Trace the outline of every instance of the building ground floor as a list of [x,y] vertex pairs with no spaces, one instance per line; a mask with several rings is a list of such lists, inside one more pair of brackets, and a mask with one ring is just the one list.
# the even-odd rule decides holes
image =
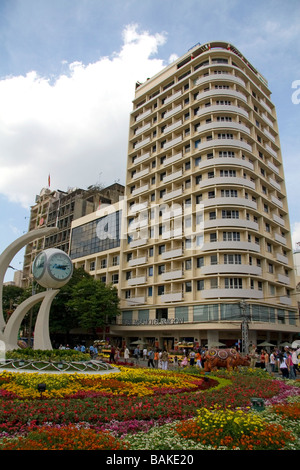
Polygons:
[[[155,325],[128,326],[114,325],[109,328],[109,333],[106,334],[106,338],[110,343],[114,344],[122,349],[126,345],[132,352],[138,344],[142,350],[144,346],[172,351],[187,351],[191,348],[198,348],[219,346],[222,347],[235,347],[239,350],[242,350],[242,327],[241,322],[208,323],[172,324],[164,324],[163,322]],[[299,328],[288,325],[274,325],[273,328],[270,324],[253,322],[248,324],[248,338],[249,346],[252,345],[258,346],[262,343],[268,343],[275,346],[282,346],[286,344],[291,344],[294,340],[299,339]]]

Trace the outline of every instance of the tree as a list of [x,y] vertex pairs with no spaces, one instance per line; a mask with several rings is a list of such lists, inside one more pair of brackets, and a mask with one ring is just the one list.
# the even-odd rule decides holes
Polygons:
[[11,315],[18,304],[21,303],[22,296],[24,293],[24,289],[20,288],[20,287],[12,285],[4,285],[3,288],[3,296],[2,294],[3,302],[3,313],[4,311],[6,321],[7,321],[10,315]]
[[92,280],[92,277],[82,268],[77,269],[74,269],[72,277],[68,283],[61,288],[59,293],[57,294],[52,303],[49,321],[49,326],[50,334],[53,335],[56,333],[65,334],[66,342],[69,343],[69,332],[71,329],[79,326],[79,312],[68,304],[72,298],[74,290],[76,291],[76,285],[86,278]]
[[92,329],[95,333],[97,327],[103,327],[114,321],[116,316],[120,314],[118,293],[116,288],[111,285],[107,285],[101,281],[93,278],[85,278],[75,285],[73,286],[71,298],[67,303],[68,307],[76,311],[78,315],[79,326],[88,329]]

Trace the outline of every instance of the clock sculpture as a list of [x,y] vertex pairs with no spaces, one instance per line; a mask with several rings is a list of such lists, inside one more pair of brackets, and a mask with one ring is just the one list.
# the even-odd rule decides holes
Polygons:
[[72,261],[66,253],[58,249],[48,249],[38,254],[34,261],[32,269],[33,275],[35,279],[42,287],[49,288],[59,288],[66,284],[71,278],[73,271]]
[[20,304],[12,314],[6,323],[3,315],[2,296],[4,278],[6,271],[17,252],[22,248],[35,239],[53,234],[59,230],[55,227],[46,227],[31,231],[16,240],[3,251],[0,256],[0,346],[3,345],[5,351],[19,348],[18,341],[18,336],[22,321],[24,317],[33,306],[41,302],[35,325],[33,349],[41,349],[43,350],[52,349],[49,332],[49,316],[51,304],[59,289],[69,281],[73,272],[73,268],[71,260],[66,253],[61,250],[55,249],[51,249],[45,250],[39,254],[34,261],[33,266],[33,275],[35,279],[39,284],[47,289],[46,291],[33,295]]

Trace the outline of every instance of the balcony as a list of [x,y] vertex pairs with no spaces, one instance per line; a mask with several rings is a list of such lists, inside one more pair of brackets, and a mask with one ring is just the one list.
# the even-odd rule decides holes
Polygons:
[[245,186],[255,190],[255,183],[251,181],[244,178],[232,177],[215,177],[213,178],[209,178],[202,181],[201,181],[199,186],[202,188],[209,186],[216,185],[234,185]]
[[283,275],[279,273],[277,275],[278,282],[280,282],[287,285],[290,285],[290,278],[287,276]]
[[256,252],[260,252],[260,248],[259,244],[240,241],[221,241],[219,242],[210,242],[204,243],[202,247],[200,248],[199,246],[199,251],[215,251],[219,249],[223,249],[227,250],[231,249],[236,251],[243,250]]
[[144,154],[139,157],[136,158],[134,163],[137,164],[138,164],[146,160],[150,157],[150,152],[148,152]]
[[165,281],[169,280],[178,279],[182,277],[183,276],[183,272],[182,269],[178,269],[178,270],[171,271],[163,273],[161,276],[162,280]]
[[279,302],[285,305],[286,305],[290,306],[292,303],[292,302],[291,298],[285,296],[281,296],[279,299]]
[[244,206],[249,207],[255,209],[257,209],[257,204],[256,202],[249,199],[244,198],[232,197],[220,197],[218,198],[212,198],[203,200],[202,202],[205,208],[207,207],[214,206],[223,205]]
[[151,109],[149,109],[145,111],[136,117],[136,122],[138,122],[151,114]]
[[150,129],[151,125],[151,123],[147,123],[147,124],[137,129],[136,128],[135,135],[137,136],[141,134],[147,130]]
[[178,153],[177,154],[170,157],[166,159],[165,158],[164,165],[165,166],[166,166],[170,164],[172,164],[178,161],[182,158],[182,152]]
[[163,147],[164,149],[168,149],[173,146],[181,142],[182,140],[182,136],[179,136],[175,138],[170,141],[166,142]]
[[149,184],[145,184],[147,185],[144,185],[132,191],[132,196],[135,196],[140,194],[148,190],[149,188]]
[[287,242],[285,237],[280,235],[276,233],[275,232],[275,237],[274,235],[275,240],[284,245],[288,244],[287,243]]
[[254,164],[246,160],[238,158],[227,158],[217,157],[210,160],[206,160],[202,161],[197,165],[197,169],[202,169],[207,167],[211,167],[213,163],[213,165],[224,165],[228,166],[229,163],[231,167],[237,166],[241,166],[249,169],[254,170]]
[[168,260],[166,259],[174,258],[182,256],[183,251],[182,248],[177,248],[179,249],[170,250],[163,253],[162,254],[161,256],[163,260]]
[[145,176],[149,173],[150,170],[149,167],[145,169],[138,172],[133,175],[133,180],[138,179]]
[[145,302],[145,298],[144,296],[140,296],[138,297],[134,297],[127,299],[126,299],[128,307],[129,306],[131,306],[140,304],[144,304]]
[[173,199],[182,195],[183,191],[183,189],[181,188],[174,190],[168,193],[163,196],[163,200],[166,201],[172,199]]
[[129,260],[128,265],[131,267],[139,265],[144,264],[147,262],[147,258],[148,257],[145,256],[141,257]]
[[181,301],[183,297],[183,296],[182,292],[179,292],[175,293],[171,293],[163,294],[161,297],[161,302],[172,302]]
[[214,105],[207,107],[200,107],[202,108],[198,110],[197,115],[198,116],[200,116],[204,114],[215,112],[215,111],[220,112],[220,111],[229,112],[240,114],[244,116],[245,117],[249,118],[249,113],[244,109],[238,106],[217,104],[219,105]]
[[259,227],[257,223],[253,221],[242,219],[241,219],[226,218],[222,219],[204,220],[204,229],[210,228],[221,227],[242,227],[258,231]]
[[285,256],[280,254],[281,253],[277,253],[276,255],[276,259],[280,262],[285,263],[283,264],[288,264],[288,257]]
[[203,290],[201,294],[203,298],[211,299],[212,298],[234,298],[239,297],[237,298],[256,299],[262,299],[263,297],[263,292],[258,290],[250,289],[206,289],[208,290]]
[[140,277],[133,278],[128,280],[128,286],[138,285],[143,284],[146,282],[146,276],[138,276]]
[[247,101],[247,96],[240,92],[233,89],[209,89],[211,90],[201,92],[197,95],[197,99],[205,99],[208,97],[213,96],[225,98],[227,97],[231,97],[238,98],[242,100],[246,103]]
[[165,119],[168,118],[181,111],[182,107],[182,105],[178,105],[178,106],[165,113],[164,116]]
[[215,265],[211,265],[202,267],[200,271],[200,275],[214,274],[221,273],[219,274],[228,273],[245,274],[252,275],[256,275],[260,276],[262,274],[262,270],[260,267],[248,265],[238,264],[219,264]]
[[275,180],[270,177],[269,176],[269,180],[270,184],[280,191],[281,191],[281,185],[275,181]]
[[285,226],[285,223],[283,219],[275,214],[273,214],[273,220],[282,226]]
[[182,176],[183,172],[181,168],[179,171],[177,171],[165,176],[163,179],[163,183],[167,183],[172,181]]
[[237,148],[241,148],[250,152],[252,152],[252,146],[249,144],[243,141],[236,139],[214,139],[200,143],[197,147],[197,150],[203,150],[216,147],[222,147],[226,146],[226,148],[237,147]]
[[276,196],[271,195],[271,198],[272,202],[281,208],[283,208],[283,204],[282,201],[275,197]]
[[147,138],[146,138],[143,140],[135,144],[134,149],[136,150],[142,147],[150,142],[150,137],[149,137]]

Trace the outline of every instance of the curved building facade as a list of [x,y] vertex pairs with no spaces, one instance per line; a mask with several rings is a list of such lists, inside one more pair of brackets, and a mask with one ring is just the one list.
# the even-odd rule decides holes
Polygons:
[[111,331],[126,341],[139,338],[157,346],[175,347],[186,342],[203,345],[221,342],[230,346],[242,339],[242,322],[246,320],[248,324],[249,343],[257,343],[266,339],[276,344],[291,340],[299,330],[299,321],[295,290],[295,280],[287,200],[276,112],[266,80],[233,45],[223,42],[214,42],[194,46],[188,53],[142,84],[137,82],[130,121],[124,224],[125,235],[121,243],[119,284],[122,314]]

